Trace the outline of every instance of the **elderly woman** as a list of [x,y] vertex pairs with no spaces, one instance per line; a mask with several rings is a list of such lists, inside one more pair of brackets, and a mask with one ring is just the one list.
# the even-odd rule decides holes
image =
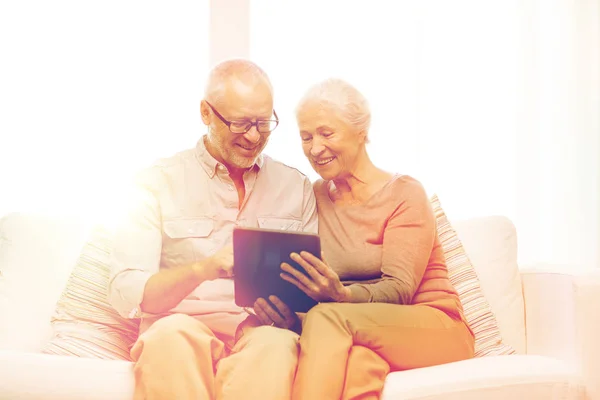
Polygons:
[[293,399],[378,398],[386,375],[390,370],[403,370],[462,360],[473,356],[474,348],[473,334],[465,321],[457,293],[449,280],[445,260],[436,229],[436,223],[426,192],[417,180],[405,175],[388,173],[374,165],[367,152],[370,112],[366,99],[352,86],[342,80],[330,79],[311,88],[297,106],[297,119],[304,153],[317,173],[323,178],[314,184],[319,216],[319,231],[323,250],[322,261],[306,252],[291,255],[308,273],[309,277],[282,263],[282,277],[321,303],[307,313],[302,324],[299,361],[293,392]]

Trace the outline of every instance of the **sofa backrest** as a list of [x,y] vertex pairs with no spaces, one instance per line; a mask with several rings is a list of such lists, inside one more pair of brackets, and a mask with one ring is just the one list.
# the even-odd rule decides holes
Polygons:
[[51,334],[50,318],[71,271],[76,261],[85,238],[87,229],[77,218],[56,217],[19,213],[5,215],[0,221],[0,349],[6,349],[35,352],[39,351]]
[[[18,213],[6,215],[0,222],[0,348],[27,351],[39,351],[51,333],[50,319],[56,304],[88,234],[89,228],[76,218],[55,217]],[[516,232],[512,223],[506,217],[484,217],[462,221],[451,221],[479,277],[482,289],[497,319],[504,341],[521,354],[526,353],[524,307],[520,276],[517,265],[517,251]]]
[[526,354],[526,334],[524,306],[521,278],[518,268],[517,259],[517,235],[515,227],[508,218],[500,216],[489,216],[460,221],[451,221],[479,278],[482,290],[496,317],[504,342],[510,345],[520,354]]

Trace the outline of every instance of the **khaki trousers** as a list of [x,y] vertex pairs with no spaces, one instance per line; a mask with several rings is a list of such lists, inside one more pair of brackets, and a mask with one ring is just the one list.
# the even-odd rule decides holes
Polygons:
[[249,327],[229,352],[225,349],[224,341],[233,340],[233,333],[229,338],[217,337],[218,326],[231,325],[229,322],[204,320],[204,322],[184,314],[174,314],[157,320],[141,334],[130,352],[135,363],[134,372],[136,381],[134,400],[168,400],[257,399],[274,400],[287,399],[291,397],[292,384],[297,365],[298,349],[298,335],[290,331],[269,326]]
[[379,303],[352,304],[346,303],[324,303],[312,308],[306,315],[300,340],[300,352],[297,371],[294,382],[292,400],[378,399],[382,391],[387,372],[437,365],[472,358],[474,351],[474,339],[466,324],[459,317],[454,318],[430,305],[399,305]]

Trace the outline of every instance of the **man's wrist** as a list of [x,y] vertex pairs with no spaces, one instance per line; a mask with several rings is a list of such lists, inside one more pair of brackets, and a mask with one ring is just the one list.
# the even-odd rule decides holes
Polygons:
[[212,261],[212,257],[209,257],[204,260],[197,262],[192,265],[192,268],[194,275],[199,282],[215,279],[208,273],[211,269],[211,266],[209,265]]

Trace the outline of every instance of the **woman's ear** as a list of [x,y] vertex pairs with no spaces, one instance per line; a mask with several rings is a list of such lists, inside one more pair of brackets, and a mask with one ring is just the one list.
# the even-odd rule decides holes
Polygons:
[[200,104],[200,112],[203,123],[208,126],[209,125],[211,120],[210,116],[211,112],[210,108],[206,102],[205,100],[202,100]]
[[363,130],[358,133],[359,141],[359,143],[364,144],[368,143],[368,132],[365,130]]

